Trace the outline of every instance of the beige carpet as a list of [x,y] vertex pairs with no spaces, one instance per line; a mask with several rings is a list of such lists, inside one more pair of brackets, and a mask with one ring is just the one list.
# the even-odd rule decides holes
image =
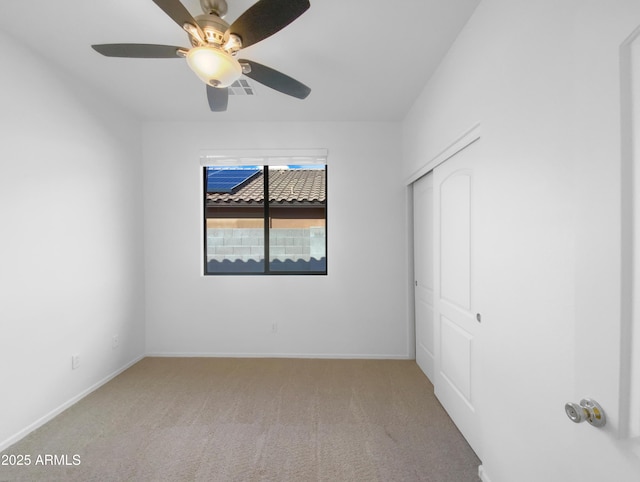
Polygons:
[[146,358],[1,454],[30,455],[31,466],[0,466],[0,480],[51,481],[339,481],[393,481],[476,482],[480,462],[433,395],[433,388],[414,361],[362,360],[168,358]]

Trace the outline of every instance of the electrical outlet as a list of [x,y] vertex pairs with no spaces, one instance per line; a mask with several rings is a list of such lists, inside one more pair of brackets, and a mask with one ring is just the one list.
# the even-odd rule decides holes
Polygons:
[[274,334],[276,334],[278,331],[278,324],[276,323],[272,323],[272,328],[271,332]]
[[78,354],[74,354],[73,356],[72,354],[72,369],[76,369],[79,368],[80,361],[80,357]]
[[118,336],[117,334],[112,337],[112,349],[116,349],[119,345],[119,334]]

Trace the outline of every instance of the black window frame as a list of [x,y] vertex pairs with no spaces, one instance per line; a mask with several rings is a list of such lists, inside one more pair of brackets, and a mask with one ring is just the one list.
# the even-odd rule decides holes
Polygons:
[[325,243],[325,269],[322,271],[308,271],[274,270],[270,270],[270,254],[269,250],[270,236],[269,218],[270,214],[269,179],[269,168],[274,166],[265,165],[261,166],[263,174],[264,190],[263,216],[264,232],[264,247],[263,272],[208,272],[207,247],[208,247],[207,232],[207,168],[216,167],[215,165],[202,166],[202,197],[203,213],[202,217],[203,227],[203,276],[278,276],[282,275],[289,276],[293,275],[308,276],[328,276],[328,270],[328,170],[328,164],[313,164],[316,166],[323,166],[325,178],[325,201],[324,205],[325,217],[325,234],[324,239]]

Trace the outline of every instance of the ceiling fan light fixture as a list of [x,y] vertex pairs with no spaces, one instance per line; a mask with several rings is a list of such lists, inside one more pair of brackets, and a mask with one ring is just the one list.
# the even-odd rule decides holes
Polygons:
[[239,62],[232,56],[223,50],[214,47],[206,46],[191,48],[186,56],[187,62],[190,67],[202,81],[211,86],[223,88],[229,86],[239,79],[242,74],[242,68]]

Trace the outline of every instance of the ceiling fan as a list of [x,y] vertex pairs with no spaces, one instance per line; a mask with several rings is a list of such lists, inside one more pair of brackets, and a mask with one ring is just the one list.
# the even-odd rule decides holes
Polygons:
[[305,12],[310,6],[309,0],[260,0],[248,9],[230,25],[223,18],[227,12],[227,0],[199,0],[204,14],[193,17],[179,0],[153,0],[163,11],[188,33],[192,45],[191,49],[175,46],[148,44],[108,44],[92,45],[93,49],[103,55],[110,57],[143,58],[186,58],[188,64],[191,68],[206,85],[207,96],[210,108],[214,112],[226,111],[229,94],[228,88],[243,74],[252,79],[282,93],[301,99],[306,98],[311,91],[309,87],[282,73],[253,61],[234,58],[237,52],[274,34],[288,25]]

